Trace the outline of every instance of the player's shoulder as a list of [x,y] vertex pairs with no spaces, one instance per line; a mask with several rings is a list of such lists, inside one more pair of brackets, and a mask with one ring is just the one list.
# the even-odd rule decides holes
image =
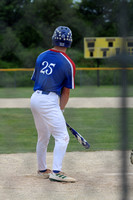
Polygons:
[[46,50],[42,52],[41,52],[38,57],[41,57],[45,55],[43,54],[46,54],[51,50]]
[[75,63],[74,62],[66,53],[62,52],[61,53],[67,61],[73,65],[75,68]]
[[37,61],[38,63],[42,61],[49,51],[50,50],[48,50],[41,52],[37,57]]
[[62,57],[63,61],[65,61],[70,64],[74,66],[75,66],[75,63],[73,61],[65,52],[56,50],[54,49],[50,49],[46,52],[50,52],[54,54],[59,58],[61,59]]

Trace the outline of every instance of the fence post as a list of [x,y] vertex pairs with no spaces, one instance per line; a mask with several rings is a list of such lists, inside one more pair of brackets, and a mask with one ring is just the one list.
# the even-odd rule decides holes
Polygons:
[[[100,70],[98,69],[97,72],[97,85],[99,88],[100,84]],[[99,69],[100,63],[100,59],[96,59],[97,61],[97,69],[98,67]]]

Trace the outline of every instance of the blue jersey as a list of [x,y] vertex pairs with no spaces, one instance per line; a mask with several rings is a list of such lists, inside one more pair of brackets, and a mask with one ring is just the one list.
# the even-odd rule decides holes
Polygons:
[[35,69],[34,71],[31,79],[34,81],[35,81],[34,87],[34,91],[39,90],[41,90],[45,92],[54,92],[60,96],[61,95],[61,91],[63,87],[74,89],[75,87],[74,81],[75,75],[75,65],[73,61],[67,56],[67,54],[62,52],[51,49],[44,52],[39,55],[36,61]]

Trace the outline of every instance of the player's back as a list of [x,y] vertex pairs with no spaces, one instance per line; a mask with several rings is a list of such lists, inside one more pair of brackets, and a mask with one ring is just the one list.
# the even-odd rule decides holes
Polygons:
[[75,69],[75,65],[71,59],[64,53],[50,49],[50,50],[44,52],[39,55],[37,59],[36,64],[35,71],[32,77],[32,80],[36,81],[35,82],[34,90],[41,90],[51,92],[56,92],[59,96],[62,87],[66,87],[71,88],[72,86],[65,82],[65,80],[70,79],[72,80],[69,82],[74,82],[72,77],[74,77]]

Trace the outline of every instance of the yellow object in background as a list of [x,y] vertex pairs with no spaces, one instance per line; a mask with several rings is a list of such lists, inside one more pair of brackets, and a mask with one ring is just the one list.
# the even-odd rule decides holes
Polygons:
[[85,37],[84,40],[84,58],[106,58],[119,55],[122,51],[123,45],[125,45],[125,48],[128,54],[129,55],[133,55],[133,37],[128,37],[124,39],[125,38],[119,37]]

